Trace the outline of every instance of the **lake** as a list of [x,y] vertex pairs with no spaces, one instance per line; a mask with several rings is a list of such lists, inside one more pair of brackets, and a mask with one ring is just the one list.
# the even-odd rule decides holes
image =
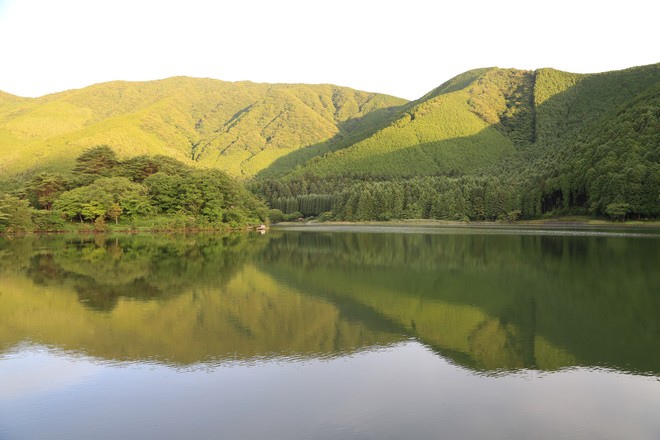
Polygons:
[[660,439],[660,232],[653,229],[595,229],[480,227],[300,226],[269,230],[266,234],[186,235],[47,236],[0,239],[0,439],[531,439]]

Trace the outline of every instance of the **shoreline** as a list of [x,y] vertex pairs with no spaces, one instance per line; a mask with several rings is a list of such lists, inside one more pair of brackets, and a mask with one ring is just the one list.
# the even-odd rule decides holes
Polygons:
[[279,223],[270,226],[272,231],[344,233],[392,233],[451,234],[506,235],[571,236],[596,237],[617,237],[660,238],[660,222],[655,221],[644,224],[634,223],[627,223],[601,222],[595,223],[544,221],[507,223],[497,222],[459,222],[410,220],[391,222],[317,222]]
[[569,218],[565,219],[557,218],[555,219],[545,219],[525,220],[513,222],[483,221],[472,221],[468,222],[426,219],[395,220],[389,221],[361,221],[357,222],[343,221],[327,221],[323,222],[315,221],[286,222],[274,223],[270,225],[271,227],[282,228],[302,226],[326,225],[329,226],[390,226],[394,227],[409,226],[417,226],[422,227],[426,226],[469,227],[488,227],[511,228],[524,226],[535,227],[581,227],[596,228],[600,227],[611,228],[660,228],[660,220],[617,222],[599,219],[581,219]]
[[[383,231],[397,228],[452,229],[459,229],[510,230],[514,229],[525,230],[539,229],[548,231],[557,230],[618,230],[627,229],[651,231],[656,230],[654,235],[660,235],[660,220],[617,222],[600,219],[576,218],[570,218],[539,219],[510,222],[486,221],[476,221],[468,222],[426,219],[418,219],[383,221],[362,221],[358,222],[342,221],[328,221],[322,222],[313,220],[305,221],[273,223],[267,226],[266,231],[271,230],[339,229],[343,230],[353,228],[357,230],[376,229]],[[260,232],[255,225],[236,228],[136,228],[117,228],[109,227],[105,230],[99,231],[91,228],[69,229],[54,231],[19,231],[8,233],[0,233],[0,237],[10,237],[36,235],[78,235],[129,234],[182,234],[221,233]]]

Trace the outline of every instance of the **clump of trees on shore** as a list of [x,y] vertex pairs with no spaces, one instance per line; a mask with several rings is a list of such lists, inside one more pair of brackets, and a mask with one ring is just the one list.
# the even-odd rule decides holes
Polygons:
[[147,222],[151,227],[157,229],[210,228],[240,227],[266,221],[267,207],[239,183],[222,171],[213,169],[195,169],[167,156],[139,156],[120,161],[109,146],[97,146],[86,151],[77,158],[75,168],[68,174],[43,172],[37,175],[12,194],[0,194],[0,232],[25,231],[55,231],[67,229],[72,222],[103,231],[108,222],[125,225],[129,228]]

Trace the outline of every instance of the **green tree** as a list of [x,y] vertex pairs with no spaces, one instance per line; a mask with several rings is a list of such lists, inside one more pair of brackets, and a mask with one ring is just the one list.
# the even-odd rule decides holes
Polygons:
[[357,220],[369,220],[375,218],[374,205],[374,199],[370,191],[365,189],[360,193],[355,216]]
[[147,178],[152,175],[161,172],[168,174],[183,174],[190,171],[190,167],[175,159],[165,156],[160,155],[156,156],[137,156],[118,163],[114,174],[127,178],[134,182],[141,183]]
[[34,229],[34,224],[31,217],[32,211],[27,200],[22,200],[14,196],[0,193],[0,232],[30,231]]
[[29,197],[36,201],[36,208],[51,210],[53,203],[59,194],[65,190],[66,186],[66,181],[62,175],[54,173],[41,173],[36,176],[27,184],[26,189]]
[[74,169],[75,172],[83,175],[108,176],[113,169],[117,166],[118,160],[115,152],[108,145],[101,145],[86,150],[81,155],[76,158],[76,165]]
[[284,219],[284,215],[281,210],[277,209],[270,209],[268,212],[268,217],[271,223],[278,223],[283,221]]
[[630,205],[626,203],[611,203],[606,206],[606,212],[612,219],[617,220],[624,221],[627,215],[630,211]]
[[95,200],[90,201],[82,204],[80,211],[81,216],[86,219],[91,221],[95,220],[99,217],[105,216],[109,208],[102,202]]
[[235,225],[267,220],[267,208],[258,199],[225,173],[219,170],[195,170],[184,175],[170,175],[163,172],[156,173],[146,178],[144,182],[149,191],[153,205],[158,212],[190,214],[214,223],[231,223]]
[[171,175],[164,172],[158,172],[148,177],[144,180],[144,184],[148,189],[149,196],[157,212],[168,213],[177,213],[181,208],[180,188],[184,185],[184,178],[178,175]]
[[147,197],[147,188],[143,185],[135,183],[124,177],[105,177],[97,180],[89,185],[73,189],[62,194],[54,204],[54,208],[63,213],[66,217],[93,220],[101,216],[105,217],[111,209],[114,203],[119,205],[123,211],[132,217],[151,214],[152,208]]

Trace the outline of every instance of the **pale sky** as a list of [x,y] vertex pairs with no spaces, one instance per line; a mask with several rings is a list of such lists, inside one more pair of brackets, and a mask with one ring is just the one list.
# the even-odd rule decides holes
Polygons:
[[472,68],[493,66],[526,69],[550,67],[573,72],[598,72],[660,62],[660,2],[656,0],[595,1],[581,0],[502,0],[447,1],[417,0],[242,0],[230,1],[215,0],[0,0],[0,91],[31,97],[113,80],[152,80],[178,75],[213,78],[229,81],[328,83],[415,99],[456,75]]

